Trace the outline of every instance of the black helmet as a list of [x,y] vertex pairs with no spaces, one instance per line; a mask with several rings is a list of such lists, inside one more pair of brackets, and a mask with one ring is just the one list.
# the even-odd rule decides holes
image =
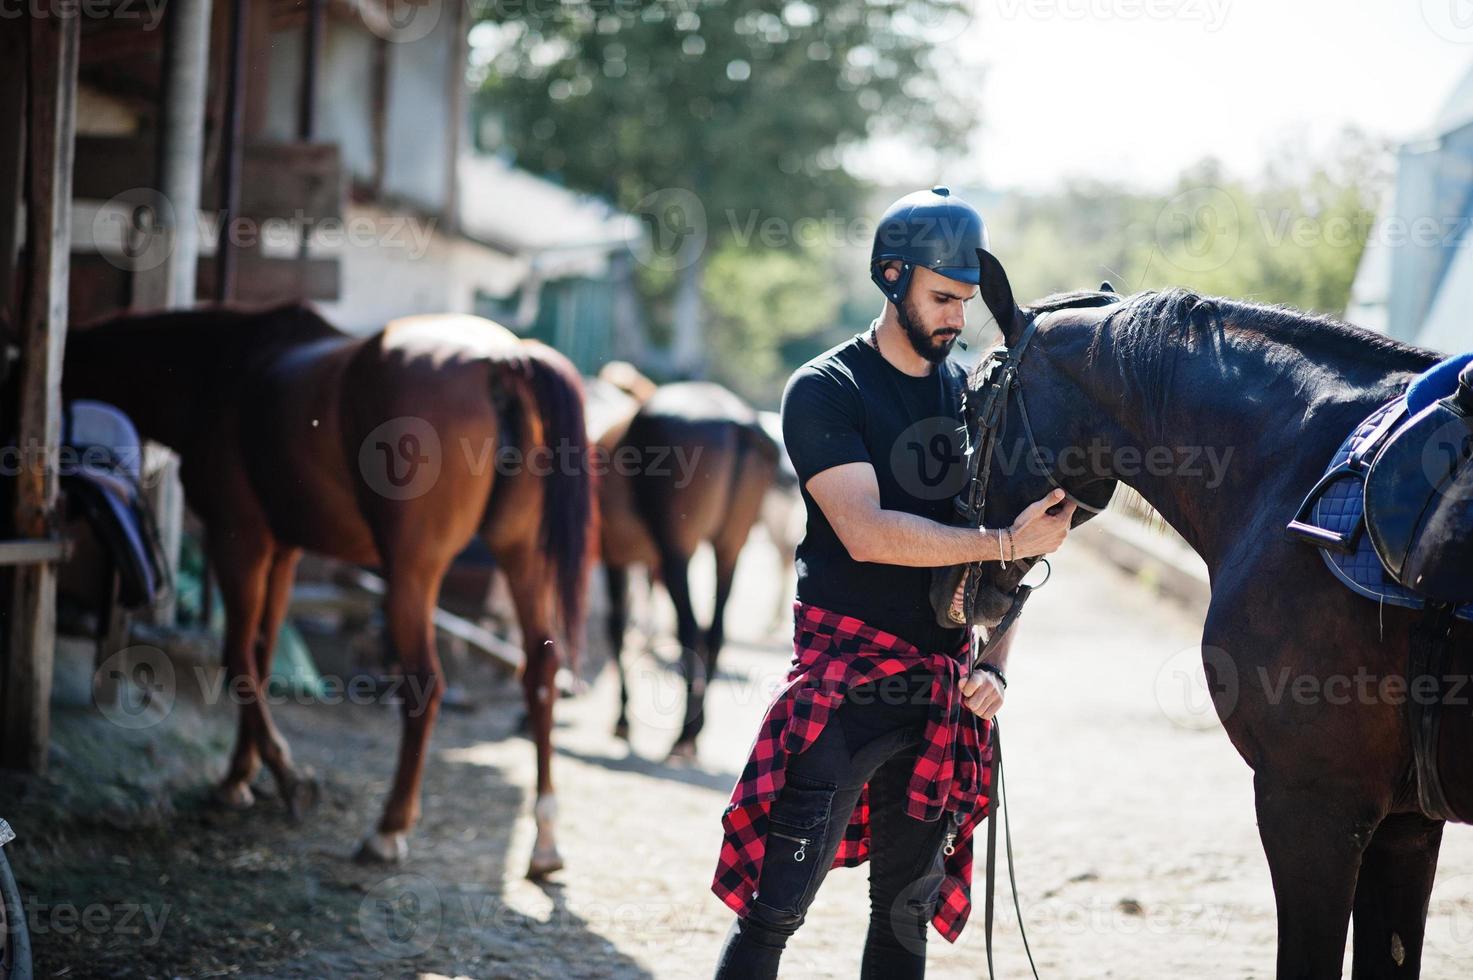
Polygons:
[[[912,193],[898,200],[887,209],[877,225],[871,256],[871,277],[889,300],[898,304],[903,300],[916,266],[923,266],[941,275],[965,283],[980,284],[980,268],[976,250],[989,246],[985,225],[979,213],[964,201],[953,197],[948,187],[938,186],[931,190]],[[898,259],[902,264],[899,278],[891,284],[884,279],[881,263]]]

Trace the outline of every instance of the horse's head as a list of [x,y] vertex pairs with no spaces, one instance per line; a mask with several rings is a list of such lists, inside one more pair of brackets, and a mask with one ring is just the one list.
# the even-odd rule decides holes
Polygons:
[[[1012,385],[1002,399],[1001,413],[995,426],[990,478],[987,484],[984,523],[990,527],[1008,527],[1028,505],[1040,499],[1058,485],[1079,504],[1073,522],[1076,527],[1107,506],[1117,484],[1100,453],[1091,451],[1096,437],[1083,422],[1078,385],[1070,369],[1089,360],[1098,324],[1121,299],[1106,282],[1099,290],[1083,290],[1050,296],[1026,307],[1018,306],[1002,263],[981,249],[981,296],[995,319],[1011,355]],[[985,617],[999,620],[1011,605],[1013,592],[1037,561],[1031,558],[1002,568],[997,562],[985,563],[978,602]]]

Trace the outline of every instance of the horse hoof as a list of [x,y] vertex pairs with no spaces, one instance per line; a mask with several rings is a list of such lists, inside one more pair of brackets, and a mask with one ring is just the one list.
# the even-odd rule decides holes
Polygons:
[[375,832],[364,839],[354,857],[355,862],[362,864],[397,864],[407,859],[407,834],[402,832],[387,833]]
[[539,880],[564,868],[564,861],[554,847],[545,851],[534,850],[527,875],[528,879]]
[[697,756],[695,743],[692,739],[678,742],[672,747],[665,761],[672,765],[681,765],[694,764]]
[[286,802],[290,816],[293,821],[300,822],[316,807],[321,798],[320,786],[314,774],[309,771],[301,773],[282,786],[282,794]]
[[216,804],[230,810],[242,811],[251,808],[256,801],[247,781],[223,783],[215,787],[212,797]]
[[630,735],[630,728],[629,723],[625,720],[621,720],[616,723],[613,732],[614,737],[628,742]]

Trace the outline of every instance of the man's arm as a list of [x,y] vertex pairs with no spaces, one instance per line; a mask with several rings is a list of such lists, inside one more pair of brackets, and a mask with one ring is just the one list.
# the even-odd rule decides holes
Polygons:
[[1010,528],[1011,538],[997,529],[948,526],[914,514],[881,508],[876,473],[869,462],[854,462],[827,468],[807,480],[806,488],[820,508],[853,559],[860,561],[918,567],[940,567],[1000,558],[1013,559],[1052,553],[1063,543],[1076,505],[1065,502],[1056,515],[1046,512],[1064,499],[1059,489],[1029,507]]

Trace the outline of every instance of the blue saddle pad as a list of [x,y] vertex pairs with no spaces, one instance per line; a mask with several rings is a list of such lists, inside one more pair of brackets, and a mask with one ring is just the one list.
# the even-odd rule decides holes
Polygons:
[[[1320,553],[1333,574],[1351,590],[1370,599],[1412,609],[1423,609],[1426,600],[1388,577],[1368,534],[1361,531],[1356,552],[1348,555],[1321,548]],[[1360,479],[1345,478],[1330,485],[1315,505],[1311,515],[1315,524],[1338,534],[1345,534],[1360,521],[1364,511],[1364,484]],[[1354,450],[1399,403],[1400,398],[1380,408],[1365,420],[1344,442],[1331,461],[1330,471],[1345,464]],[[1455,610],[1458,618],[1473,622],[1473,604],[1466,604]],[[1456,385],[1457,372],[1452,372],[1450,382],[1442,394],[1449,394]]]
[[1415,416],[1437,401],[1450,395],[1457,389],[1460,374],[1473,360],[1473,352],[1449,358],[1439,363],[1414,380],[1407,389],[1406,398],[1410,416]]

